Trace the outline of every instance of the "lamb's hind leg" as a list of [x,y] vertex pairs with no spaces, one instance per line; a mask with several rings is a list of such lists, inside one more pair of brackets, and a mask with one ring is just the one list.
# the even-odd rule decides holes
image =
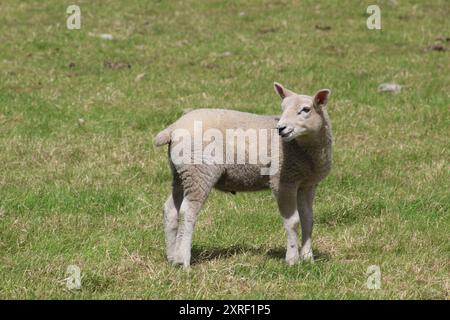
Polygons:
[[184,197],[180,209],[180,223],[182,223],[178,228],[176,244],[176,253],[174,261],[177,264],[183,265],[186,269],[190,266],[191,254],[191,249],[194,229],[198,214],[210,191],[217,181],[220,176],[220,172],[216,172],[213,167],[203,166],[195,168],[191,167],[189,172],[183,180],[183,185],[185,189]]
[[178,224],[179,212],[180,208],[183,198],[183,191],[182,187],[179,182],[174,180],[172,192],[168,198],[164,205],[164,221],[165,229],[166,251],[167,258],[170,262],[174,262],[176,247],[176,240],[178,228]]
[[279,190],[275,194],[280,212],[282,217],[287,236],[287,243],[286,260],[289,265],[293,265],[299,260],[298,243],[298,231],[300,222],[299,215],[297,209],[297,187],[293,185],[280,185]]
[[174,261],[174,263],[182,265],[186,268],[190,266],[191,254],[191,249],[194,229],[196,222],[198,213],[204,201],[199,201],[187,198],[185,198],[182,203],[180,210],[180,225],[178,229],[176,244],[176,251]]

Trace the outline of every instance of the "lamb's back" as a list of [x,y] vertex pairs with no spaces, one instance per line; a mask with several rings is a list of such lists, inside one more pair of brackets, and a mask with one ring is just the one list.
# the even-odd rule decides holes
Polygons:
[[276,125],[277,121],[275,116],[259,115],[251,113],[225,109],[196,109],[187,113],[178,119],[174,124],[174,128],[183,128],[192,132],[195,121],[201,122],[203,130],[212,129],[217,129],[221,131],[225,134],[225,129],[241,129],[245,130],[252,129],[274,129]]
[[[267,134],[266,146],[268,158],[271,153],[271,130],[275,129],[277,121],[276,116],[266,116],[232,110],[222,109],[197,109],[189,112],[176,121],[172,126],[177,129],[184,129],[189,131],[194,138],[194,125],[198,126],[201,125],[202,132],[211,129],[219,130],[222,134],[224,144],[223,149],[225,163],[209,165],[207,168],[199,171],[209,172],[214,171],[220,172],[220,178],[215,186],[218,189],[224,191],[255,191],[269,188],[269,177],[261,174],[261,167],[269,166],[259,163],[249,163],[249,139],[245,140],[246,163],[239,164],[229,160],[226,154],[226,150],[230,143],[227,139],[227,130],[242,130],[245,132],[249,132],[253,131],[259,139],[259,130],[264,129]],[[195,167],[187,168],[183,165],[178,167],[182,170],[193,171]],[[203,141],[203,147],[211,142],[209,141]],[[237,154],[236,148],[233,154]],[[275,139],[280,139],[277,135]]]

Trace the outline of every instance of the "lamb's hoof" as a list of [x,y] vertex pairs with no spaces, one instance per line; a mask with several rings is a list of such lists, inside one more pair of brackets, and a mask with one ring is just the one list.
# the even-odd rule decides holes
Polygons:
[[171,261],[173,265],[183,265],[183,259],[179,257],[176,257],[176,256],[171,260],[173,261]]
[[301,254],[301,260],[304,262],[308,262],[312,263],[314,262],[314,258],[312,250],[309,251]]
[[167,259],[170,263],[174,263],[175,259],[173,255],[167,255],[167,257],[166,255]]
[[183,258],[184,257],[179,256],[175,256],[172,261],[171,261],[173,265],[177,266],[181,266],[185,269],[189,269],[190,267],[190,262]]
[[189,271],[190,269],[190,264],[186,264],[181,262],[182,263],[178,262],[174,262],[173,265],[177,267],[183,268],[184,270]]
[[292,266],[299,262],[299,257],[298,253],[296,254],[295,254],[291,256],[286,255],[286,258],[285,259],[288,265],[291,266]]

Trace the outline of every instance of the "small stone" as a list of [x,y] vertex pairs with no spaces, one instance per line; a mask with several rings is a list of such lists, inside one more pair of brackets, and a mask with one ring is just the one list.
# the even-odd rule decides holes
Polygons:
[[145,77],[145,73],[140,73],[142,74],[139,74],[136,76],[135,81],[140,81]]
[[401,85],[394,83],[383,83],[378,86],[378,92],[389,92],[398,93],[401,91],[402,87]]
[[227,52],[223,52],[223,53],[219,55],[222,57],[227,57],[232,55],[232,53],[228,51],[225,51]]
[[104,40],[113,40],[113,36],[110,34],[103,33],[99,35],[100,38]]

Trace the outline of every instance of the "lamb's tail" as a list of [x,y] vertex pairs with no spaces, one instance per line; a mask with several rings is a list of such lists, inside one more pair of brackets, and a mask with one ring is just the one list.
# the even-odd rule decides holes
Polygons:
[[156,135],[154,139],[154,144],[157,146],[161,146],[167,144],[169,144],[171,140],[171,135],[172,129],[169,125],[169,127],[165,129]]

